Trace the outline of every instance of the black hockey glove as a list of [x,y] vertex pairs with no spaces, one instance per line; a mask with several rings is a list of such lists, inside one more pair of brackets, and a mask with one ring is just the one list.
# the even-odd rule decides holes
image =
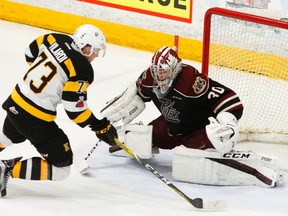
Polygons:
[[101,140],[105,142],[110,145],[116,145],[114,138],[118,138],[117,130],[115,128],[106,117],[101,120],[100,121],[97,125],[93,125],[93,129],[91,129],[95,131],[97,137]]

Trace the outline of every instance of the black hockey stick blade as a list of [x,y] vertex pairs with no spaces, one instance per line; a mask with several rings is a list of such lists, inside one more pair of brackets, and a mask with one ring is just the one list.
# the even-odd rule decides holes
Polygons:
[[115,143],[119,146],[144,167],[151,172],[158,178],[168,186],[172,189],[184,199],[197,209],[201,209],[220,210],[226,208],[227,205],[225,201],[223,200],[205,201],[201,198],[197,198],[193,199],[190,198],[186,195],[179,189],[169,181],[162,175],[155,170],[152,166],[147,163],[146,163],[136,154],[129,148],[117,138],[114,138]]

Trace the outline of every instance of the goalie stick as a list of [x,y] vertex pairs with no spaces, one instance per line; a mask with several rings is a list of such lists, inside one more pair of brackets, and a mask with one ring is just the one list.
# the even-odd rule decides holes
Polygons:
[[196,208],[199,209],[209,209],[214,210],[212,209],[218,210],[226,208],[226,202],[223,200],[205,201],[201,198],[193,198],[195,199],[190,198],[186,195],[183,192],[170,182],[163,176],[155,170],[152,166],[147,163],[146,163],[140,158],[129,148],[117,138],[115,136],[114,140],[116,144],[124,150],[132,157],[143,166],[152,173],[163,182],[172,189],[184,199]]

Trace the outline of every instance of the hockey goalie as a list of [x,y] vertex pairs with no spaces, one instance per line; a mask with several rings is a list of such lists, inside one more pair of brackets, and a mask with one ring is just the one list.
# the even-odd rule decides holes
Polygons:
[[[173,153],[172,176],[177,180],[200,184],[217,185],[252,185],[266,187],[274,187],[283,180],[279,168],[279,160],[275,157],[263,155],[248,151],[235,151],[234,148],[239,136],[238,122],[241,118],[244,108],[237,94],[231,89],[201,73],[191,65],[183,64],[175,49],[166,46],[161,48],[153,55],[150,67],[141,73],[136,82],[132,82],[123,93],[107,103],[100,113],[114,123],[122,121],[123,125],[118,131],[120,139],[139,156],[143,159],[148,159],[152,157],[155,149],[171,149]],[[151,101],[162,114],[147,125],[129,124],[146,108],[145,103]],[[121,155],[123,151],[119,146],[112,146],[109,151]]]

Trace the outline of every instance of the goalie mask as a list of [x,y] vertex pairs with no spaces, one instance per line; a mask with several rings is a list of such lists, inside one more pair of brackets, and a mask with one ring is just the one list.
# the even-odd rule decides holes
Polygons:
[[151,73],[154,81],[153,85],[154,85],[153,89],[158,98],[161,98],[165,96],[169,91],[173,82],[173,81],[182,68],[182,62],[181,60],[178,56],[176,52],[176,47],[170,48],[166,46],[165,46],[163,47],[162,47],[156,52],[152,58],[152,63],[150,67]]
[[[73,37],[73,41],[72,46],[76,51],[80,52],[83,56],[88,57],[89,57],[93,54],[98,53],[97,57],[102,57],[105,55],[106,47],[106,39],[104,35],[101,30],[94,26],[89,24],[84,24],[79,27],[79,28],[75,30]],[[89,54],[86,54],[81,50],[87,45],[91,46]]]

